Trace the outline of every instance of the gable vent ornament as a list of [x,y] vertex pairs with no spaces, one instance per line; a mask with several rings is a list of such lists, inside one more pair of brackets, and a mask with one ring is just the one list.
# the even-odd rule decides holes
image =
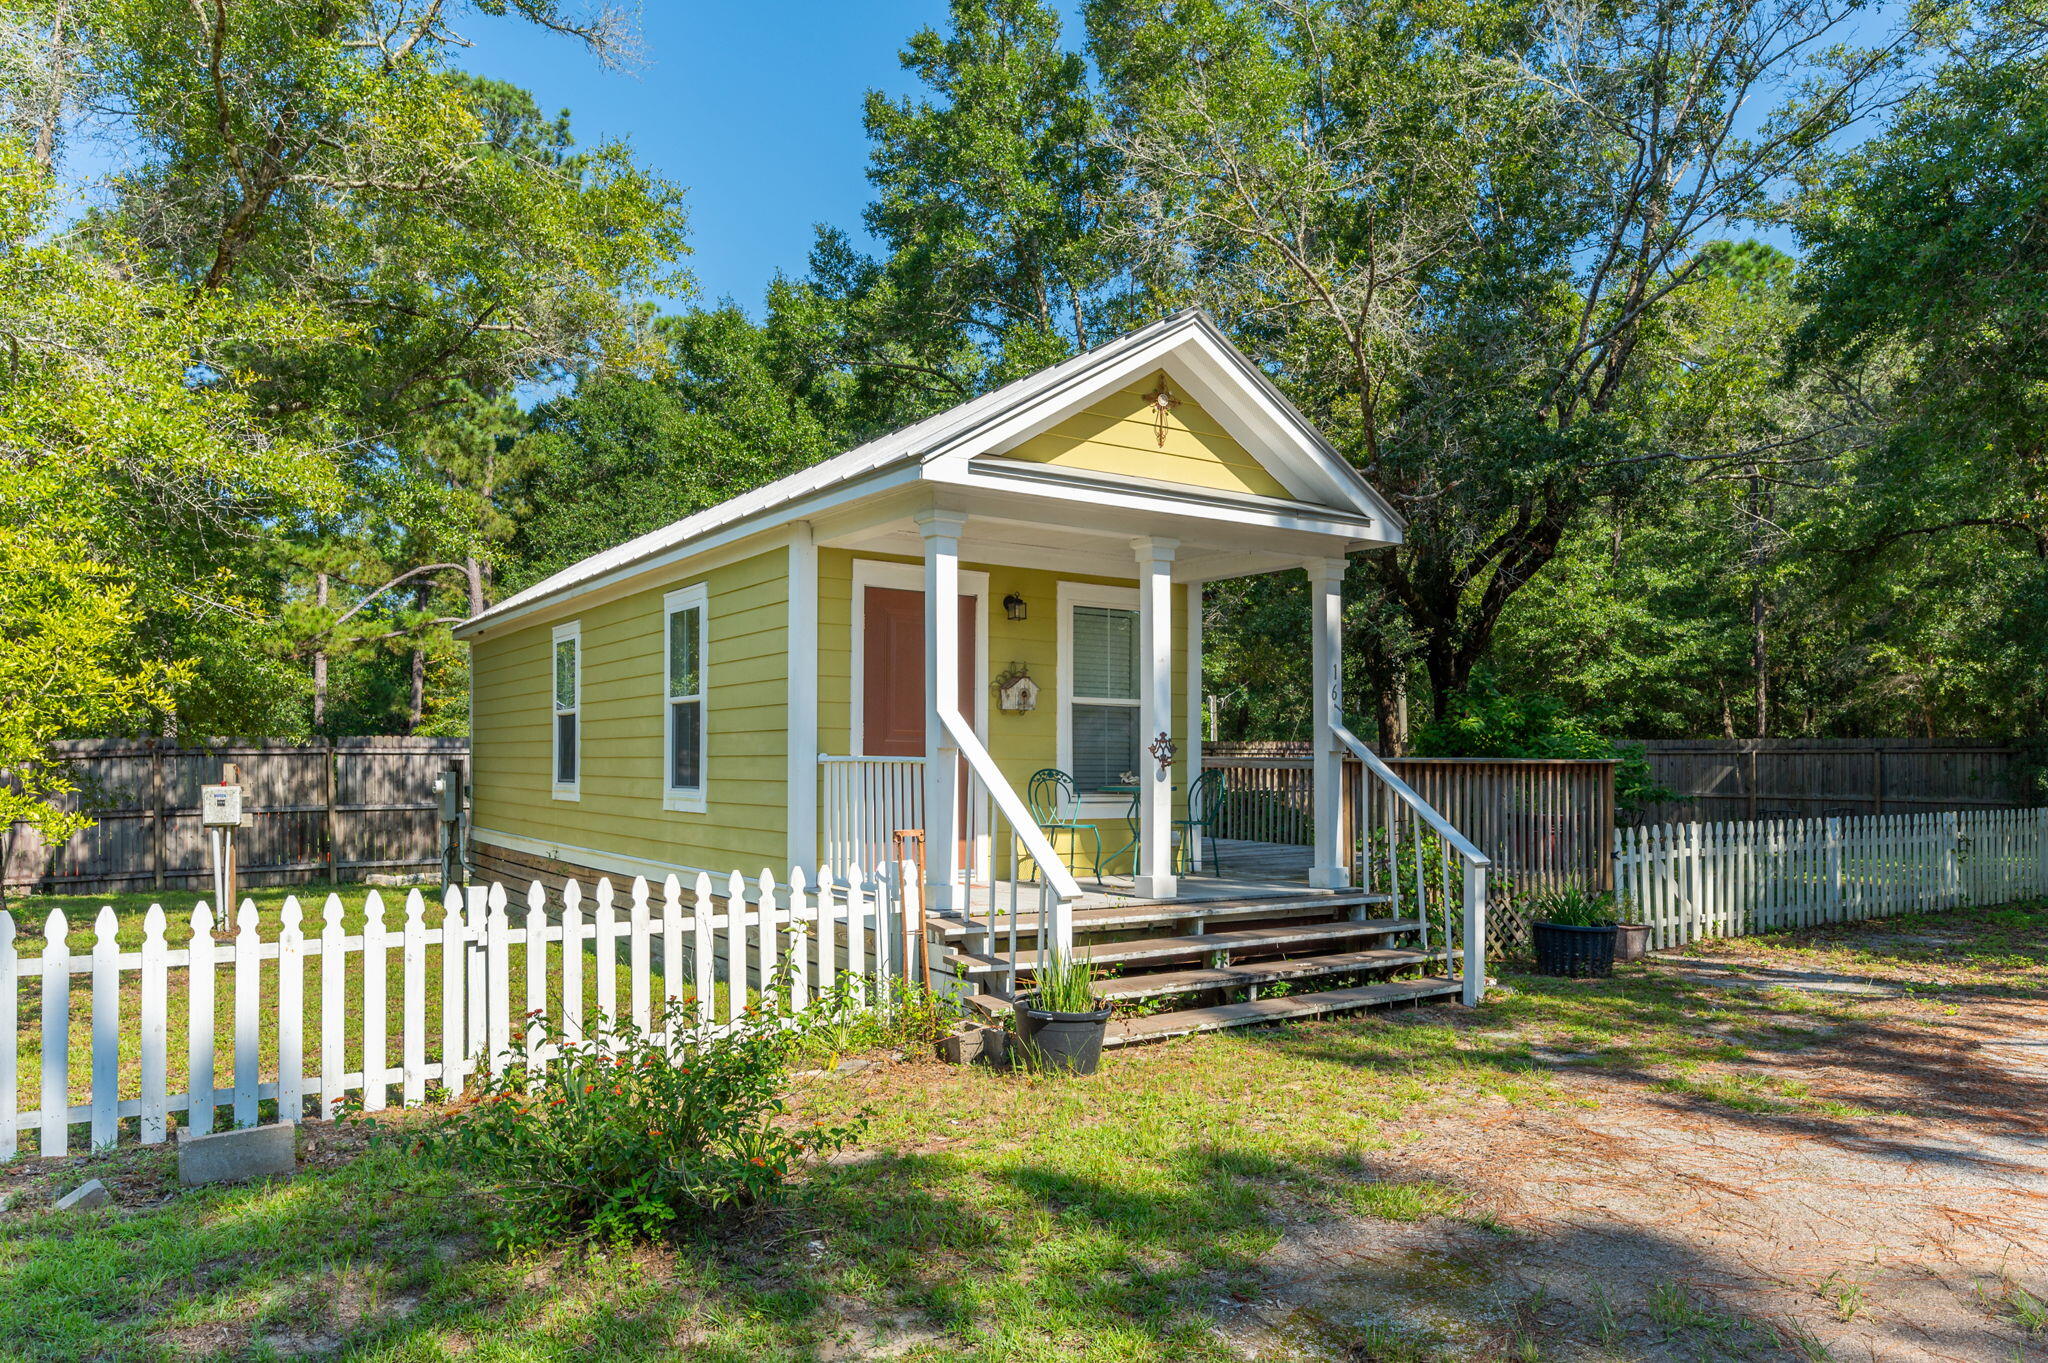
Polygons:
[[1167,432],[1167,419],[1170,411],[1180,405],[1180,401],[1170,390],[1165,376],[1162,372],[1154,389],[1144,396],[1153,413],[1157,444],[1163,448]]

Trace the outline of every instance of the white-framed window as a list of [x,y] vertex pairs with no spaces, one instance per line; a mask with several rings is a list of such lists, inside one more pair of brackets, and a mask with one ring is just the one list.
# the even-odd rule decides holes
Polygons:
[[708,596],[701,582],[667,594],[664,599],[664,807],[687,812],[706,812],[708,653]]
[[1140,770],[1139,619],[1137,593],[1131,589],[1062,583],[1059,590],[1058,744],[1060,765],[1072,776],[1082,801],[1106,805],[1128,805],[1128,795],[1100,795],[1105,788],[1121,786]]
[[551,656],[552,742],[552,794],[556,799],[580,799],[579,787],[581,748],[580,704],[581,698],[581,662],[580,621],[557,625],[553,631]]

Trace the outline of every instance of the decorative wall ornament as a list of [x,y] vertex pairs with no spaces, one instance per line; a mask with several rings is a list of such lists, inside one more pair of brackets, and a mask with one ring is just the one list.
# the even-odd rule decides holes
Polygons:
[[1040,687],[1030,676],[1025,663],[1013,662],[993,680],[998,696],[999,709],[1006,713],[1024,713],[1035,709]]
[[1177,752],[1177,748],[1167,732],[1161,731],[1150,746],[1149,751],[1157,761],[1162,774],[1169,770]]
[[1163,448],[1167,431],[1167,418],[1170,411],[1180,405],[1180,400],[1170,391],[1163,371],[1156,386],[1145,398],[1153,413],[1157,444]]

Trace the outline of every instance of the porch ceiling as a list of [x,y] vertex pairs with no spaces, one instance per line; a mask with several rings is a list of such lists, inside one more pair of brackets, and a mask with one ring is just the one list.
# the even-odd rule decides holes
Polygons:
[[[1385,542],[1351,533],[1327,533],[1300,527],[1219,519],[1211,505],[1185,511],[1147,510],[1060,498],[1038,498],[1005,492],[944,497],[939,504],[967,515],[958,551],[962,562],[997,564],[1117,578],[1136,576],[1132,541],[1144,535],[1177,539],[1172,575],[1175,581],[1203,581],[1299,568],[1306,559],[1341,557],[1351,550],[1381,546]],[[893,514],[857,526],[820,527],[819,544],[863,552],[920,558],[925,545],[913,510],[897,508]]]

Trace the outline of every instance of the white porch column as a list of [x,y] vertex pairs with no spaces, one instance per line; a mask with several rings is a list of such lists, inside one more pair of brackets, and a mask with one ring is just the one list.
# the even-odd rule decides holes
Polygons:
[[[1204,582],[1192,581],[1185,584],[1186,652],[1185,692],[1183,703],[1186,717],[1184,727],[1185,784],[1189,791],[1204,772],[1203,746],[1205,734],[1203,724],[1204,684],[1203,665],[1204,649],[1203,620]],[[1191,870],[1204,869],[1202,843],[1198,838],[1190,849],[1188,863]]]
[[963,514],[935,509],[917,515],[924,548],[925,688],[927,699],[925,801],[927,879],[925,904],[936,911],[951,911],[961,907],[964,894],[959,884],[958,781],[959,749],[939,719],[939,706],[957,709],[959,693],[959,539],[966,521]]
[[1139,830],[1135,890],[1141,897],[1165,899],[1176,895],[1176,881],[1172,869],[1172,809],[1174,769],[1155,760],[1150,751],[1152,744],[1170,731],[1172,718],[1171,623],[1173,582],[1170,574],[1178,540],[1160,537],[1142,537],[1132,541],[1138,562],[1140,723],[1138,767],[1139,793]]
[[817,552],[809,522],[798,522],[792,529],[789,548],[787,682],[787,859],[791,868],[803,867],[814,879],[820,851],[818,828],[818,585]]
[[1311,744],[1313,759],[1315,843],[1309,882],[1313,888],[1339,889],[1348,887],[1348,858],[1340,844],[1342,760],[1333,728],[1341,719],[1342,653],[1342,587],[1346,563],[1345,559],[1311,559],[1304,564],[1310,583],[1313,699]]

